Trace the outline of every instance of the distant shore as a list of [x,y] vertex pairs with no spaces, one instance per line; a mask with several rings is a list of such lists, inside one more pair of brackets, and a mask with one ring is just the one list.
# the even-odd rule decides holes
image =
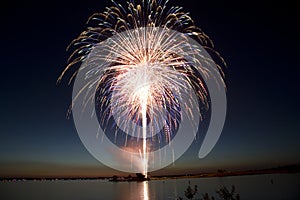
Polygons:
[[[218,170],[217,172],[209,173],[190,174],[174,175],[169,175],[151,176],[147,179],[145,180],[159,180],[174,179],[178,179],[201,178],[218,177],[235,176],[252,175],[273,174],[286,173],[284,174],[291,173],[300,173],[300,165],[294,165],[290,166],[286,166],[274,168],[266,169],[252,170],[236,171]],[[112,176],[106,177],[16,177],[14,178],[10,177],[6,178],[4,177],[0,177],[0,181],[43,181],[47,180],[51,181],[60,180],[103,180],[112,181],[114,177],[116,182],[123,181],[134,181],[138,180],[136,178],[129,175],[130,176],[119,176],[117,180],[115,176],[111,177]],[[139,181],[141,180],[140,178]]]
[[205,173],[186,175],[181,175],[159,176],[151,177],[152,180],[163,179],[171,179],[186,178],[184,179],[193,178],[201,178],[218,177],[237,176],[254,175],[273,174],[285,174],[300,173],[300,168],[296,169],[292,169],[294,170],[286,169],[267,169],[255,170],[235,171],[227,171],[212,173]]

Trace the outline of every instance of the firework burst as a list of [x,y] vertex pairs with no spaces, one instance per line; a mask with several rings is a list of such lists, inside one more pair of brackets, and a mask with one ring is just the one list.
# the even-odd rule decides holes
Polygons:
[[[138,3],[130,1],[124,6],[112,1],[115,6],[109,8],[103,13],[96,13],[89,17],[87,30],[81,33],[78,38],[72,41],[68,49],[73,49],[67,66],[62,73],[59,80],[71,69],[76,67],[78,63],[85,63],[71,75],[70,82],[81,72],[85,81],[75,93],[72,106],[78,101],[79,96],[84,96],[81,103],[84,110],[90,104],[96,107],[95,113],[90,113],[97,116],[99,127],[105,134],[114,135],[114,143],[118,143],[118,136],[126,133],[123,141],[122,148],[140,155],[143,173],[147,175],[150,152],[154,151],[165,143],[170,143],[179,128],[179,124],[184,120],[196,121],[195,126],[199,123],[195,116],[195,112],[202,116],[198,107],[199,101],[208,109],[209,105],[209,94],[206,88],[204,79],[215,78],[214,73],[223,75],[221,67],[213,61],[206,51],[218,56],[222,64],[223,60],[213,48],[213,44],[209,37],[196,27],[192,19],[187,13],[183,12],[181,7],[172,7],[168,9],[166,5],[168,1],[143,0]],[[197,41],[204,49],[199,48],[190,42],[190,37]],[[209,68],[210,65],[218,66],[215,68]]]

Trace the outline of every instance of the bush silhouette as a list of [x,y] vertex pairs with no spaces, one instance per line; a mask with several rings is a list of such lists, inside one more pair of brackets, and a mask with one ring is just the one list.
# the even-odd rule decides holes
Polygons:
[[[240,200],[240,196],[237,192],[236,194],[236,189],[234,185],[232,185],[231,188],[230,192],[229,189],[225,186],[222,187],[218,190],[216,192],[221,199],[224,200]],[[194,190],[190,185],[190,181],[189,184],[184,192],[187,199],[193,199],[198,192],[198,188],[196,184],[194,187]],[[215,200],[215,199],[212,195],[211,197],[207,194],[209,193],[206,193],[202,194],[202,198],[198,199],[199,200]],[[181,196],[176,199],[182,200]]]
[[232,184],[231,191],[228,190],[225,186],[221,187],[218,191],[216,191],[220,198],[224,199],[225,200],[240,200],[240,198],[239,194],[237,194],[235,190],[235,186],[233,185]]
[[187,188],[184,192],[185,192],[185,196],[189,199],[193,199],[193,198],[197,192],[197,185],[194,186],[194,188],[193,190],[189,184]]

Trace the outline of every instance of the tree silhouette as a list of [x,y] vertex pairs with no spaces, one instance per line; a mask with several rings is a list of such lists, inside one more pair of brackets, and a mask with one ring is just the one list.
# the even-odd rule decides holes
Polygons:
[[118,177],[119,176],[113,175],[112,179],[113,181],[117,181]]

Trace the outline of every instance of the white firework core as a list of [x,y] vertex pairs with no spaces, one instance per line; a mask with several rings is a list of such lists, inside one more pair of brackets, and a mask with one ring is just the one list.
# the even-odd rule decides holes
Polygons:
[[[152,127],[147,132],[147,114],[150,119],[160,118],[156,120],[159,123],[164,122],[164,115],[167,103],[171,104],[176,102],[176,98],[166,91],[168,90],[178,94],[180,89],[185,85],[182,81],[190,82],[190,79],[178,79],[179,76],[186,77],[182,75],[186,69],[184,67],[188,66],[183,58],[177,56],[170,50],[170,42],[164,43],[160,41],[163,37],[154,33],[151,35],[145,30],[140,30],[134,34],[130,35],[132,41],[136,41],[133,45],[119,46],[117,41],[113,47],[115,55],[128,55],[118,58],[118,65],[112,65],[109,70],[118,73],[110,80],[114,83],[110,88],[114,93],[113,100],[116,104],[111,109],[111,114],[117,116],[117,121],[123,120],[125,132],[135,133],[128,128],[135,129],[129,125],[130,120],[125,120],[135,118],[137,122],[141,116],[142,126],[142,133],[137,132],[137,137],[143,139],[142,152],[141,158],[143,167],[143,173],[147,176],[148,161],[147,154],[147,137],[154,136],[157,131],[155,127],[160,126],[159,124]],[[166,137],[171,139],[170,132],[166,132]],[[147,33],[150,39],[146,41],[144,37]],[[176,68],[182,67],[181,74]],[[115,58],[108,63],[115,62]],[[125,40],[126,36],[120,38]],[[140,116],[135,114],[140,112]]]

